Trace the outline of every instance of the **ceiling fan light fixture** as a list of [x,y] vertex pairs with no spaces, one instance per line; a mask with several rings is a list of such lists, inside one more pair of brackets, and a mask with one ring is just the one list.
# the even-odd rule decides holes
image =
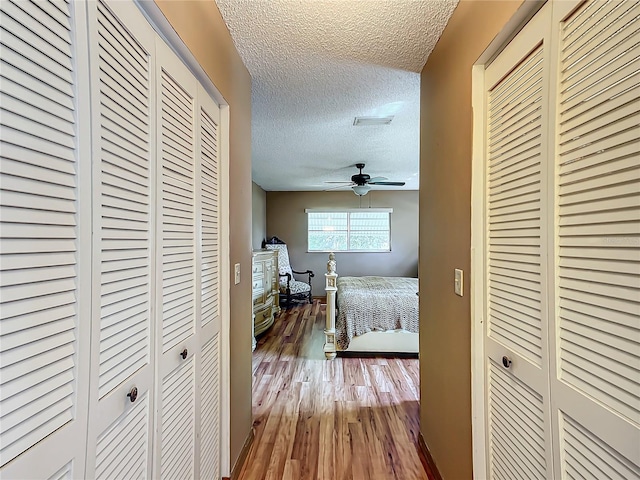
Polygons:
[[355,126],[364,126],[385,125],[389,125],[394,118],[392,114],[391,116],[367,116],[355,117],[353,124]]
[[371,188],[370,186],[366,185],[356,185],[352,187],[352,189],[356,195],[361,196],[363,196],[367,194]]

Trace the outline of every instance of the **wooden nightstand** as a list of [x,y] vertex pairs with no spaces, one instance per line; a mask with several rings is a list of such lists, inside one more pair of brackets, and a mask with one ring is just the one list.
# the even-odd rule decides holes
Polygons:
[[274,324],[274,316],[280,312],[278,282],[278,264],[277,260],[278,252],[274,250],[255,250],[252,256],[252,288],[254,343],[253,346],[255,349],[255,336],[264,332]]

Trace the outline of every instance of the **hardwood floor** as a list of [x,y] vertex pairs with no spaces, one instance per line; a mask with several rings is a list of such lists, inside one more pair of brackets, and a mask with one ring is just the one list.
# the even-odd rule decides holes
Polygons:
[[253,404],[255,439],[239,477],[243,480],[271,479],[320,480],[383,480],[387,479],[416,480],[432,478],[427,475],[426,466],[418,451],[419,417],[419,376],[418,359],[365,358],[337,358],[332,361],[326,361],[323,352],[325,315],[323,306],[316,300],[313,305],[298,306],[280,314],[273,327],[259,340],[253,359]]

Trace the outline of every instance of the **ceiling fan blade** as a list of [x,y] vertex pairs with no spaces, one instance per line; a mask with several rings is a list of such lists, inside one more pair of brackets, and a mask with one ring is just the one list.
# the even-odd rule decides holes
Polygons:
[[341,184],[351,184],[354,182],[350,181],[325,181],[322,183],[329,183],[336,184],[340,183]]
[[325,189],[322,191],[330,191],[339,189],[344,188],[351,188],[352,185],[351,182],[348,184],[340,185]]
[[369,179],[367,183],[375,183],[388,180],[388,178],[387,177],[377,176],[379,177],[374,177]]
[[371,185],[396,186],[404,186],[405,184],[405,182],[394,182],[380,181],[378,182],[369,182],[367,183]]

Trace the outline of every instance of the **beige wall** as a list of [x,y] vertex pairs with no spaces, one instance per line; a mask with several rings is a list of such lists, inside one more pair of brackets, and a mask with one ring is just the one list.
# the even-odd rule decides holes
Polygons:
[[[369,206],[369,198],[373,207],[389,207],[394,209],[391,219],[392,251],[388,253],[336,253],[338,275],[351,275],[416,276],[418,259],[418,191],[373,191],[361,198],[363,206]],[[307,253],[307,223],[306,208],[359,208],[359,198],[351,191],[339,192],[267,192],[267,233],[269,237],[275,235],[287,243],[293,270],[312,270],[315,274],[312,285],[312,293],[316,296],[324,296],[324,275],[328,258],[327,253]]]
[[251,389],[252,385],[251,356],[251,211],[252,207],[251,190],[251,78],[234,46],[230,35],[214,1],[210,0],[182,1],[178,0],[155,0],[159,7],[228,103],[230,115],[230,199],[230,264],[240,263],[243,272],[241,284],[234,286],[231,280],[230,377],[231,383],[230,390],[231,402],[230,421],[231,425],[230,446],[231,466],[233,466],[251,429],[252,423]]
[[[519,7],[522,1],[463,1],[459,4],[435,49],[424,68],[421,77],[421,96],[420,275],[420,320],[421,432],[444,480],[472,479],[471,405],[470,256],[472,126],[471,77],[472,65]],[[453,286],[454,268],[465,269],[464,297],[455,296]]]
[[266,238],[266,193],[260,186],[255,183],[252,183],[252,243],[253,249],[260,249],[261,247],[262,240]]

